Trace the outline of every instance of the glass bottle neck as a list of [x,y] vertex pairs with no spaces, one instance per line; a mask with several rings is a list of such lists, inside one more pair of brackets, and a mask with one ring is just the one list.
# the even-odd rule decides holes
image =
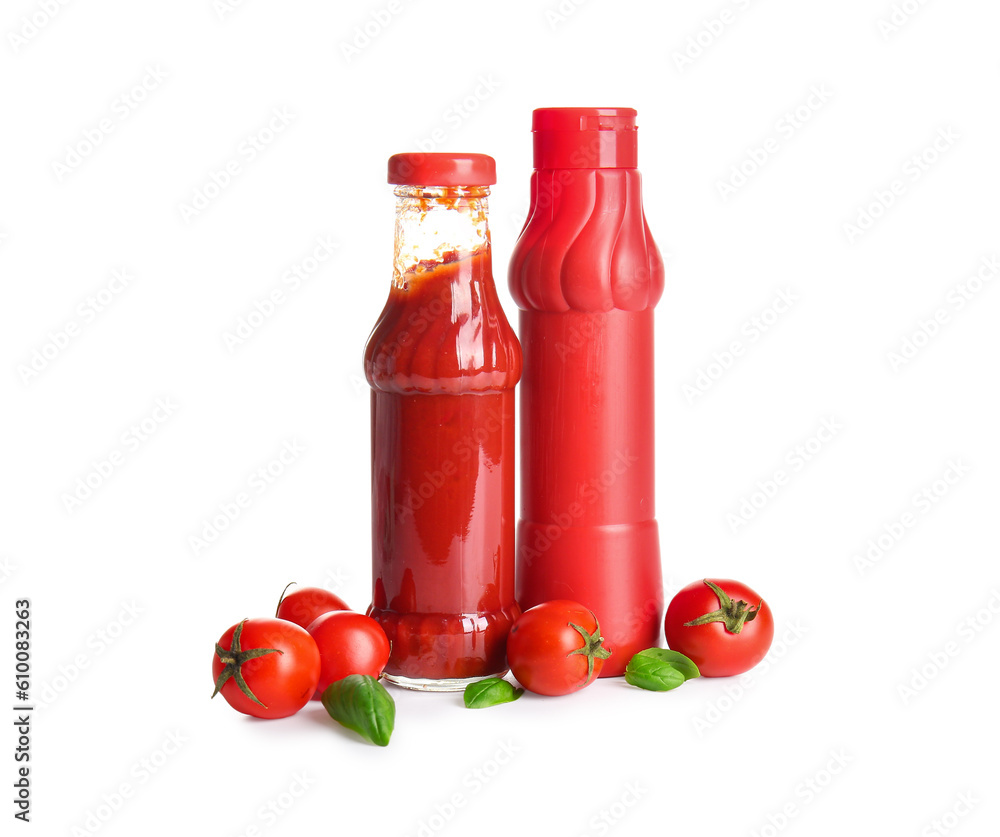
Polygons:
[[488,221],[488,187],[455,187],[397,186],[394,191],[396,198],[396,210],[393,282],[399,287],[406,285],[406,276],[417,270],[458,261],[475,254],[489,258],[490,236]]

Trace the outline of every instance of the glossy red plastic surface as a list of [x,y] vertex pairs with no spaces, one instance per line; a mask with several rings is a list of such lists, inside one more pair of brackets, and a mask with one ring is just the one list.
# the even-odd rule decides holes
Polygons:
[[633,653],[659,644],[663,610],[659,545],[654,503],[654,429],[653,308],[663,292],[663,263],[643,215],[640,176],[634,168],[540,168],[536,157],[528,219],[513,252],[509,270],[510,291],[520,309],[519,330],[524,360],[521,396],[521,505],[517,536],[517,598],[523,608],[556,598],[576,600],[595,611],[611,652],[601,676],[620,676]]
[[386,673],[413,679],[444,680],[486,676],[505,672],[505,637],[520,611],[514,597],[514,389],[522,369],[518,340],[502,312],[492,277],[489,245],[482,251],[453,260],[454,253],[406,273],[402,285],[395,284],[365,351],[365,372],[372,389],[373,604],[367,612],[381,624],[392,644]]

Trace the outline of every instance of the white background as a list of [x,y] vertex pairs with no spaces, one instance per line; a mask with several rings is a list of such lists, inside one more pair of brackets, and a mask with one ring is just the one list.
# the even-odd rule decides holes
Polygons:
[[[691,834],[710,828],[743,835],[935,834],[987,835],[996,819],[996,664],[1000,635],[1000,572],[997,568],[997,281],[983,260],[998,257],[998,6],[985,0],[903,2],[890,31],[891,2],[804,3],[795,0],[579,3],[401,1],[387,24],[348,60],[344,47],[385,3],[68,2],[50,16],[41,1],[9,0],[0,14],[0,244],[2,375],[2,670],[13,672],[13,601],[31,597],[33,649],[32,818],[30,833],[282,835],[375,829],[379,833]],[[329,721],[317,703],[287,721],[256,722],[209,698],[212,643],[239,618],[270,615],[286,581],[330,585],[360,610],[369,602],[368,400],[360,352],[389,288],[393,207],[384,167],[390,153],[422,147],[494,154],[500,175],[491,202],[496,279],[511,319],[504,269],[528,203],[532,107],[615,104],[638,108],[647,217],[667,261],[667,288],[657,312],[658,504],[666,594],[704,575],[741,578],[766,596],[777,617],[775,653],[747,679],[696,680],[669,694],[645,693],[611,680],[564,700],[527,696],[514,705],[471,713],[452,697],[395,692],[398,726],[388,749],[371,747]],[[290,442],[304,450],[208,548],[191,540]],[[339,246],[240,346],[225,339],[325,237]],[[185,218],[182,209],[232,160],[241,170],[202,212]],[[287,123],[251,161],[239,149],[278,109]],[[69,505],[78,481],[114,458],[117,464],[89,498]],[[7,800],[15,777],[10,717],[0,767]],[[98,311],[91,305],[118,270],[131,280]],[[782,314],[770,309],[780,291],[795,298]],[[10,676],[0,703],[14,705]],[[844,227],[872,217],[860,235]]]

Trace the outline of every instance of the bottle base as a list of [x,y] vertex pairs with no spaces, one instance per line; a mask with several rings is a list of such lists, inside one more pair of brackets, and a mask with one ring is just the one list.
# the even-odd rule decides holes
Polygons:
[[463,691],[470,684],[489,677],[503,677],[508,671],[503,671],[495,674],[464,678],[433,679],[421,678],[412,678],[399,675],[383,674],[383,679],[392,684],[410,690],[430,692],[454,692]]
[[507,605],[496,610],[467,613],[441,613],[397,612],[370,605],[367,614],[380,624],[390,642],[391,653],[383,674],[391,682],[411,689],[429,691],[457,691],[471,683],[507,670],[506,653],[506,638],[514,621],[522,613],[517,603],[511,600]]

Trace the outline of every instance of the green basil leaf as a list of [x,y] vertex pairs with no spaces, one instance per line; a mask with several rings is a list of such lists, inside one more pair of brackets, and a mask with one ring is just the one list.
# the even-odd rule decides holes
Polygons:
[[644,689],[656,691],[669,691],[681,685],[688,679],[701,676],[697,666],[686,656],[668,649],[652,648],[640,652],[633,656],[626,668],[625,678],[628,683]]
[[383,747],[388,744],[394,727],[395,705],[393,698],[373,676],[354,674],[334,682],[323,691],[322,703],[332,718],[342,725],[356,732],[368,741]]
[[509,681],[499,678],[488,678],[469,684],[464,690],[464,700],[466,708],[484,708],[514,701],[524,693],[524,688],[515,688]]
[[684,674],[685,680],[692,679],[700,676],[700,672],[697,666],[691,659],[677,651],[663,648],[651,648],[640,652],[637,656],[647,657],[671,664]]
[[629,665],[626,669],[625,678],[628,683],[643,689],[655,691],[668,691],[678,687],[685,682],[684,675],[670,664],[654,661],[650,663],[641,663],[636,666]]

